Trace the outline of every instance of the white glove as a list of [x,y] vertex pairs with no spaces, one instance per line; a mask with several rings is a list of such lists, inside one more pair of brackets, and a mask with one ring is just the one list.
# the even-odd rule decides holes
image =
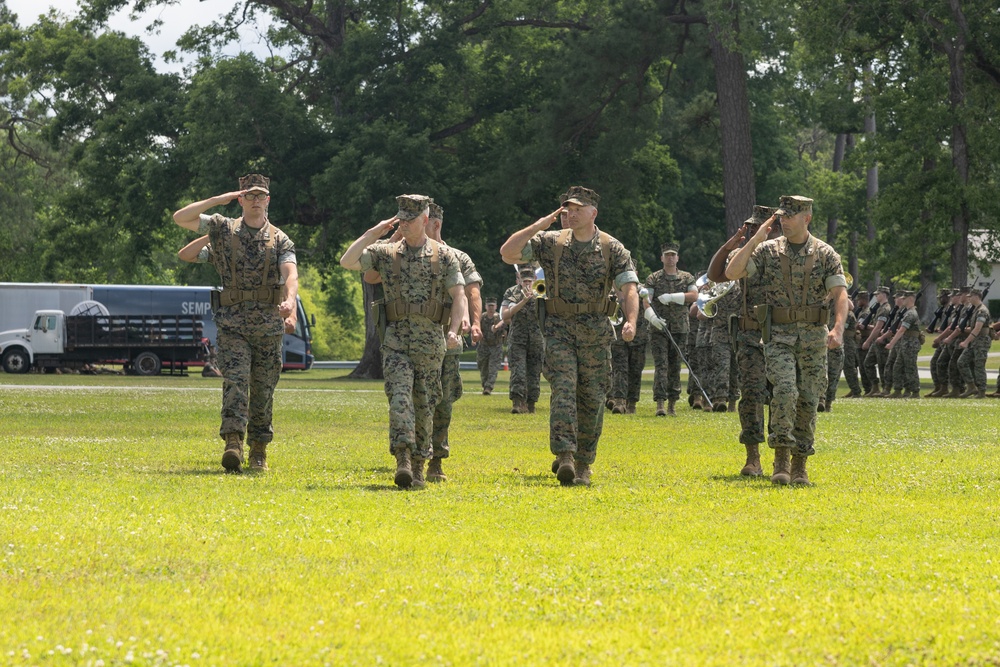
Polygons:
[[665,322],[656,315],[652,307],[645,308],[644,315],[645,319],[655,328],[660,331],[664,330]]
[[650,290],[646,287],[645,286],[640,289],[639,289],[638,293],[639,297],[644,299],[649,298],[650,294],[651,294]]
[[681,292],[676,293],[664,294],[657,297],[657,299],[660,303],[665,305],[671,303],[680,305],[684,305],[685,301],[685,293]]

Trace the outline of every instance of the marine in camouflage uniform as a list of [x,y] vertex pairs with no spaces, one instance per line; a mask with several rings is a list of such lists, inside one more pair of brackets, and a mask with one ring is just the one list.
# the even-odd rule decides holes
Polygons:
[[[857,314],[864,311],[864,307],[859,306],[860,310],[849,304],[849,310],[846,321],[843,350],[844,354],[843,373],[850,390],[843,398],[854,398],[863,396],[863,389],[859,381],[859,339]],[[836,392],[837,381],[833,382],[833,391]],[[835,392],[832,397],[828,392],[827,399],[835,398]],[[828,405],[832,401],[828,400]]]
[[[928,328],[928,333],[939,333],[932,343],[934,352],[929,363],[932,380],[935,389],[925,396],[929,398],[943,397],[948,391],[948,381],[946,373],[947,369],[943,369],[940,362],[944,347],[943,342],[948,334],[955,310],[960,308],[961,295],[958,289],[953,290],[942,290],[941,295],[942,301],[941,306],[945,310],[935,332]],[[942,377],[942,369],[945,373]]]
[[[229,472],[239,472],[244,461],[243,448],[244,435],[248,444],[251,470],[267,470],[266,448],[273,438],[272,418],[273,395],[282,367],[281,345],[284,331],[295,326],[297,315],[297,270],[294,245],[287,235],[271,224],[267,216],[269,197],[269,179],[259,174],[249,174],[239,179],[240,190],[193,203],[175,212],[174,219],[181,226],[207,235],[211,248],[205,255],[219,273],[223,286],[218,307],[213,309],[217,329],[218,365],[224,379],[220,437],[226,442],[221,464]],[[220,214],[206,215],[208,208],[231,203],[236,198],[244,211],[240,218],[232,219]]]
[[[614,305],[608,297],[612,288],[621,290],[624,298],[621,306],[626,319],[621,336],[626,341],[634,339],[638,304],[636,289],[637,279],[630,255],[621,243],[596,227],[598,194],[586,188],[573,186],[560,199],[562,207],[511,236],[501,249],[504,261],[511,264],[536,261],[544,271],[548,282],[544,327],[547,373],[551,386],[550,429],[550,450],[556,455],[555,472],[561,484],[588,485],[602,429],[609,369],[612,328],[609,318]],[[568,228],[558,231],[544,231],[558,220],[565,210]]]
[[[692,327],[695,332],[695,338],[694,347],[691,353],[687,358],[691,366],[689,370],[689,379],[688,383],[692,398],[692,407],[696,409],[711,410],[709,393],[706,385],[702,384],[699,390],[699,384],[705,382],[705,378],[710,372],[709,364],[711,360],[709,355],[711,343],[711,324],[705,317],[698,319],[698,310],[695,304],[690,304],[689,309],[694,316],[698,324]],[[704,389],[704,396],[701,394]],[[697,377],[697,382],[693,379]]]
[[[827,383],[824,392],[817,405],[817,412],[832,411],[832,404],[836,396],[837,385],[844,366],[845,355],[843,347],[827,350]],[[832,309],[829,314],[827,326],[832,330],[835,322],[835,313]],[[852,314],[849,307],[848,314],[848,322]],[[845,324],[845,341],[847,337],[847,328]]]
[[[664,331],[654,328],[650,333],[650,349],[654,359],[653,399],[657,404],[657,417],[674,413],[674,405],[681,393],[680,376],[681,355],[677,346],[684,345],[689,330],[688,305],[697,299],[694,277],[690,273],[677,269],[679,258],[679,243],[669,242],[661,245],[661,261],[664,268],[649,275],[644,284],[648,291],[650,304],[656,316],[664,322]],[[663,402],[668,401],[668,407],[664,409]],[[674,342],[669,341],[672,335]]]
[[[385,322],[381,348],[386,392],[389,405],[389,447],[397,462],[394,481],[400,488],[423,487],[423,465],[433,454],[432,438],[434,409],[442,397],[441,370],[447,348],[459,347],[462,324],[467,317],[464,283],[458,260],[452,249],[427,237],[425,227],[429,214],[430,198],[422,195],[402,195],[397,198],[398,212],[395,217],[380,222],[355,241],[341,257],[340,264],[348,270],[377,271],[381,278],[385,296],[385,305],[373,304]],[[403,239],[393,242],[376,242],[398,223]],[[448,309],[443,305],[450,297],[452,305]]]
[[888,343],[896,334],[900,326],[901,319],[905,311],[903,293],[901,289],[894,295],[895,309],[894,315],[890,318],[888,326],[879,339],[887,356],[883,381],[883,390],[879,397],[890,397],[893,384],[893,373],[898,353],[898,348],[888,348]]
[[[729,263],[725,272],[730,279],[761,275],[766,307],[756,309],[762,328],[767,375],[773,386],[771,434],[768,443],[775,451],[773,484],[809,484],[805,460],[814,453],[816,407],[826,385],[826,350],[841,345],[847,310],[846,282],[839,256],[833,248],[808,233],[808,226],[812,216],[812,199],[795,196],[782,196],[776,214],[781,216],[782,238],[765,241],[770,225],[765,223]],[[837,316],[833,331],[827,329],[827,311],[824,305],[828,293]]]
[[[736,359],[740,397],[738,406],[741,428],[739,440],[746,448],[746,462],[739,473],[744,476],[759,476],[763,473],[760,461],[759,444],[765,441],[764,407],[769,401],[770,392],[767,380],[759,323],[754,315],[756,306],[764,304],[759,275],[753,279],[742,278],[738,281],[740,289],[739,307],[734,319]],[[735,255],[744,239],[754,235],[762,224],[774,214],[774,208],[756,205],[751,215],[739,230],[716,251],[711,260],[707,273],[709,279],[718,282],[726,280],[725,269],[729,262]],[[772,224],[771,235],[776,236],[780,229]]]
[[[684,357],[687,361],[688,373],[685,391],[689,406],[699,411],[702,407],[702,393],[697,380],[702,372],[701,351],[698,345],[701,328],[701,322],[697,317],[697,309],[687,305],[688,313],[688,333],[676,336],[674,341],[683,346]],[[658,406],[657,417],[661,411]],[[663,410],[666,414],[671,414],[667,410]]]
[[951,385],[951,392],[944,392],[941,396],[949,398],[957,398],[964,392],[966,388],[957,364],[962,351],[960,344],[964,338],[961,325],[967,314],[971,312],[969,304],[970,287],[960,287],[959,292],[959,305],[956,309],[946,329],[938,338],[941,342],[942,351],[938,363],[939,378],[946,386]]
[[880,381],[885,379],[885,362],[888,354],[884,351],[884,345],[877,342],[884,331],[889,325],[889,318],[892,308],[888,301],[890,290],[887,286],[879,286],[876,290],[875,297],[879,304],[872,328],[862,346],[866,352],[864,363],[864,367],[871,384],[871,389],[863,395],[868,398],[880,394]]
[[730,316],[738,316],[742,296],[737,281],[729,291],[715,302],[715,316],[705,320],[708,326],[709,345],[705,353],[703,374],[699,375],[711,400],[714,412],[726,412],[730,399],[735,400],[734,394],[738,391],[738,373],[734,379],[737,365],[733,348],[734,342],[730,333]]
[[537,302],[532,291],[535,274],[533,269],[527,267],[520,270],[520,283],[506,289],[501,306],[501,316],[509,328],[507,337],[509,374],[509,397],[512,402],[511,414],[532,413],[540,394],[540,380],[545,354],[545,345],[538,317]]
[[920,398],[920,383],[917,366],[917,358],[924,338],[921,330],[919,315],[915,305],[916,292],[906,289],[903,293],[903,312],[898,329],[887,346],[891,353],[896,352],[892,374],[894,390],[890,397]]
[[[447,350],[441,370],[442,398],[435,407],[432,434],[433,456],[429,462],[426,477],[427,481],[438,482],[446,480],[442,460],[450,456],[449,432],[452,415],[452,405],[463,396],[463,386],[460,370],[460,356],[463,349],[462,338],[460,344]],[[468,303],[468,311],[471,315],[469,324],[474,342],[482,341],[480,314],[481,310],[481,288],[483,281],[468,253],[452,247],[451,249],[456,256],[465,285],[464,290]],[[441,238],[441,226],[443,222],[443,209],[435,203],[431,203],[427,231],[429,238],[438,242],[444,247],[448,247]],[[445,306],[450,308],[450,302]]]
[[496,308],[497,302],[495,297],[489,297],[485,300],[486,310],[481,317],[482,339],[477,346],[477,364],[480,374],[483,395],[490,395],[495,385],[497,375],[503,361],[503,344],[506,326],[503,322]]
[[959,396],[964,399],[970,397],[985,398],[987,384],[986,363],[988,354],[992,343],[991,318],[988,307],[982,302],[983,292],[978,289],[971,289],[970,294],[971,305],[975,308],[968,322],[969,332],[960,344],[962,351],[957,364],[968,389]]
[[610,395],[614,405],[612,413],[634,414],[640,397],[642,377],[646,359],[646,351],[649,341],[649,323],[643,318],[637,318],[635,337],[630,341],[625,341],[622,336],[622,329],[626,320],[622,314],[614,323],[614,338],[611,344],[612,367]]

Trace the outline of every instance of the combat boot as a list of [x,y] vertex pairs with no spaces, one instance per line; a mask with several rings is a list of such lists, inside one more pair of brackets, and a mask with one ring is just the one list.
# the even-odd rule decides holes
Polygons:
[[[967,398],[976,396],[979,392],[977,388],[973,385],[960,394],[959,398]],[[985,396],[985,392],[984,394],[983,398]]]
[[735,399],[728,402],[727,411],[732,413],[737,411],[737,403]]
[[221,462],[223,467],[228,471],[238,473],[241,469],[240,467],[244,461],[243,454],[243,435],[240,433],[233,432],[225,434],[225,447]]
[[675,399],[669,399],[667,407],[666,414],[670,416],[676,417],[676,413],[675,409],[676,401]]
[[830,402],[826,404],[825,409],[826,413],[831,413],[832,411],[832,405],[833,401],[830,401]]
[[747,455],[745,464],[739,475],[753,477],[758,477],[762,475],[762,469],[760,459],[759,445],[756,443],[745,445]]
[[447,481],[447,478],[443,472],[442,463],[442,459],[439,457],[434,457],[429,461],[425,478],[429,482],[442,482]]
[[636,414],[636,401],[627,401],[625,409],[625,414]]
[[842,398],[857,398],[862,396],[862,394],[854,391],[852,388],[849,392],[850,393],[845,394]]
[[535,414],[535,401],[526,401],[524,407],[525,413]]
[[579,486],[584,486],[589,487],[591,484],[591,473],[590,464],[577,460],[575,463],[575,476],[573,480],[573,484]]
[[826,410],[826,405],[825,400],[822,399],[818,402],[817,407],[817,412],[825,412]]
[[961,398],[962,391],[956,386],[951,390],[952,391],[943,397],[947,398]]
[[657,406],[655,415],[658,417],[666,416],[666,411],[664,407],[664,401],[660,400],[656,401]]
[[613,410],[615,402],[615,399],[609,397],[608,399],[607,397],[605,404],[606,410]]
[[611,410],[612,414],[625,414],[625,403],[623,399],[612,399],[612,408]]
[[932,391],[925,395],[925,397],[930,398],[939,397],[943,392],[942,387],[939,382],[939,384],[935,384],[934,388]]
[[791,462],[790,483],[794,485],[808,485],[810,484],[806,470],[806,465],[807,457],[798,455],[792,455]]
[[701,396],[695,396],[691,404],[692,409],[697,410],[702,410],[704,407]]
[[880,392],[880,386],[878,382],[873,382],[869,390],[864,393],[863,397],[873,397],[877,396]]
[[412,460],[411,467],[412,481],[410,487],[412,489],[421,489],[425,488],[424,465],[426,460],[421,457],[413,457]]
[[904,392],[904,398],[914,398],[918,399],[922,397],[918,390],[913,390],[909,392]]
[[998,390],[992,393],[986,395],[989,397],[998,398],[1000,398],[1000,389],[998,389]]
[[560,463],[560,458],[559,460],[558,455],[553,461],[551,467],[551,471],[553,475],[556,475],[558,471]]
[[557,460],[558,466],[556,472],[556,476],[562,485],[572,485],[576,475],[574,456],[572,452],[564,451],[557,454]]
[[251,471],[267,471],[268,468],[266,460],[267,456],[266,451],[267,443],[259,442],[251,442],[249,445],[249,467]]
[[721,399],[715,402],[714,401],[712,408],[712,412],[722,413],[727,411],[727,405],[725,401]]
[[405,448],[397,451],[395,454],[397,465],[394,482],[399,488],[409,488],[413,481],[413,474],[410,450]]
[[511,414],[526,414],[528,409],[527,410],[527,405],[524,399],[518,398],[513,398],[512,403]]
[[771,478],[772,484],[785,485],[789,484],[791,480],[790,469],[790,448],[786,447],[780,447],[774,449],[775,455],[773,473]]
[[891,393],[885,397],[894,399],[903,398],[902,389],[898,388]]

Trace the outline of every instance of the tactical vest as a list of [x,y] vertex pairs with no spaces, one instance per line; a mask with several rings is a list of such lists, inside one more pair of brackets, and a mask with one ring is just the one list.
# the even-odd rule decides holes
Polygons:
[[611,275],[610,236],[603,231],[599,231],[602,257],[604,261],[606,278],[603,291],[604,297],[599,301],[580,303],[569,303],[559,297],[559,272],[561,256],[565,247],[571,242],[572,229],[564,229],[559,232],[554,250],[553,276],[550,291],[550,296],[545,299],[545,308],[546,314],[561,316],[568,316],[589,313],[600,313],[610,317],[614,315],[618,304],[606,297],[610,292],[613,279]]
[[[398,244],[393,244],[390,250],[393,260],[391,269],[393,280],[391,281],[393,294],[387,296],[385,304],[386,321],[391,322],[399,321],[408,315],[419,315],[446,327],[450,325],[451,317],[451,309],[445,307],[444,303],[438,298],[438,277],[440,276],[439,245],[434,239],[427,238],[426,242],[431,244],[431,273],[432,277],[430,298],[422,304],[414,304],[403,299],[400,293],[402,254],[399,250]],[[394,297],[390,301],[389,296]]]
[[222,279],[222,292],[219,296],[219,305],[228,306],[246,301],[253,301],[278,305],[281,301],[282,288],[278,283],[278,264],[275,260],[275,279],[270,282],[271,258],[277,252],[274,239],[282,231],[269,222],[265,222],[261,231],[269,231],[267,241],[264,246],[264,270],[261,276],[261,286],[250,285],[242,281],[238,269],[246,252],[239,234],[244,218],[238,218],[229,229],[229,265],[230,273],[229,280],[220,272]]
[[[780,260],[783,282],[791,307],[757,306],[754,310],[768,308],[771,322],[777,324],[801,323],[826,325],[829,317],[829,308],[826,304],[807,306],[812,277],[811,273],[816,261],[816,249],[808,255],[805,266],[803,285],[801,295],[802,306],[797,306],[797,301],[791,280],[790,260],[787,254],[781,252]],[[815,246],[815,239],[810,235],[808,242],[812,242]],[[757,320],[763,321],[758,314]]]

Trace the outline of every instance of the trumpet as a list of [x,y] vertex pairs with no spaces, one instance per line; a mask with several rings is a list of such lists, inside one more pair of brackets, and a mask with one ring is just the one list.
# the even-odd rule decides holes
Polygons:
[[546,284],[544,270],[539,266],[535,271],[535,280],[532,288],[534,296],[541,298],[546,298]]
[[707,276],[702,275],[696,282],[699,292],[697,299],[695,303],[699,311],[707,318],[713,318],[717,315],[718,309],[717,302],[735,287],[736,281],[729,281],[717,283],[708,279]]
[[854,282],[853,276],[849,272],[845,271],[844,275],[846,283],[846,288],[849,292],[852,289]]

